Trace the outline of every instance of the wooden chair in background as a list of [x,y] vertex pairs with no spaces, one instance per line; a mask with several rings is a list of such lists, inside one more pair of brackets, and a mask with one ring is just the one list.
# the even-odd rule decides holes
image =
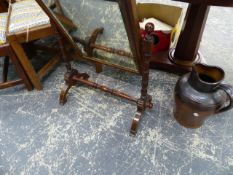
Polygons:
[[[4,0],[0,2],[1,7],[0,12],[4,12],[8,11],[6,32],[6,43],[0,47],[0,56],[4,56],[3,76],[3,80],[6,81],[7,77],[9,63],[9,59],[13,60],[12,63],[16,66],[18,74],[23,78],[15,82],[7,83],[0,85],[0,88],[5,88],[11,85],[19,84],[23,82],[30,91],[32,89],[32,85],[38,90],[42,90],[42,85],[40,79],[52,68],[58,63],[61,56],[64,60],[68,60],[63,43],[69,44],[75,52],[80,55],[81,52],[70,36],[57,18],[46,6],[41,0],[23,0],[16,2],[15,0],[7,1],[9,0]],[[15,3],[20,3],[20,8],[19,10],[23,10],[23,6],[24,7],[31,4],[30,3],[34,3],[34,7],[29,9],[33,12],[35,10],[39,11],[38,16],[39,18],[42,13],[49,18],[49,22],[45,24],[38,23],[38,25],[31,26],[30,22],[36,20],[35,18],[28,20],[29,24],[27,24],[15,31],[12,31],[11,25],[12,23],[11,16],[15,14],[14,10],[17,12],[17,7],[15,10]],[[45,65],[37,72],[36,72],[34,68],[30,62],[28,56],[25,51],[23,45],[25,43],[29,43],[30,48],[43,50],[57,54]],[[31,41],[36,41],[40,39],[46,38],[52,36],[57,36],[56,48],[38,45],[34,45]],[[28,17],[33,16],[30,12],[25,16]],[[27,4],[23,5],[24,2],[30,2]],[[9,2],[13,3],[9,7]],[[66,64],[69,70],[69,64]],[[55,4],[58,5],[58,3]]]
[[[7,40],[10,45],[11,46],[29,78],[33,85],[37,90],[41,90],[43,88],[40,79],[59,62],[61,55],[64,55],[63,45],[61,39],[59,31],[58,31],[56,23],[53,23],[53,19],[45,13],[38,3],[34,0],[23,0],[23,1],[12,3],[9,10],[8,20],[9,22],[9,27],[7,31]],[[55,35],[58,39],[58,44],[59,46],[58,51],[55,56],[53,56],[37,73],[34,68],[30,62],[28,57],[22,45],[22,44],[50,37]],[[26,18],[31,15],[33,17],[24,24],[22,23],[17,23],[17,19],[15,25],[13,19],[22,17],[15,15],[21,10],[28,10],[28,14]],[[44,22],[47,20],[41,19],[42,17],[48,18],[48,22]],[[38,16],[37,24],[32,22],[36,21]],[[46,47],[46,52],[50,50]],[[54,52],[53,48],[49,49]],[[19,27],[16,26],[19,25]]]
[[[24,70],[17,57],[11,47],[8,43],[4,43],[6,44],[0,44],[0,58],[1,56],[3,60],[4,59],[3,69],[2,78],[2,83],[0,83],[0,89],[3,89],[15,86],[20,84],[24,84],[27,89],[29,91],[33,89],[33,87]],[[15,68],[16,72],[20,79],[16,80],[9,81],[8,78],[8,71],[9,63],[10,59]]]
[[[22,66],[18,60],[18,59],[10,45],[6,42],[6,38],[7,22],[7,13],[5,12],[1,13],[0,14],[0,56],[3,60],[2,77],[2,83],[0,83],[0,89],[4,89],[10,87],[21,84],[24,84],[28,90],[32,90],[33,87],[32,87],[31,83],[26,74]],[[15,68],[16,72],[20,79],[16,80],[9,81],[8,78],[8,72],[9,62],[11,61]]]

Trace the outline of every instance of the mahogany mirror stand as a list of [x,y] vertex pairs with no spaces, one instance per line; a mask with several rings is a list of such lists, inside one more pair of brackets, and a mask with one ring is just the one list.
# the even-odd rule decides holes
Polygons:
[[[139,51],[141,56],[133,57],[128,53],[121,50],[114,49],[107,47],[102,46],[95,44],[96,37],[104,30],[102,28],[96,29],[88,40],[82,40],[78,38],[73,39],[61,24],[51,10],[47,8],[45,4],[40,0],[36,0],[38,3],[47,14],[56,26],[58,31],[61,35],[62,39],[71,45],[71,50],[69,50],[69,56],[65,53],[61,54],[65,62],[67,71],[64,76],[65,84],[61,91],[59,100],[62,105],[66,103],[67,99],[67,95],[71,87],[76,85],[79,83],[86,85],[93,88],[99,89],[114,95],[136,103],[137,107],[137,111],[132,121],[130,132],[132,135],[136,135],[139,122],[144,112],[148,108],[153,108],[152,98],[147,92],[149,77],[149,64],[151,55],[151,51],[152,41],[148,40],[143,40],[137,43],[140,45],[140,51],[138,47],[137,50],[139,54]],[[95,48],[120,55],[126,56],[132,58],[137,68],[134,72],[141,76],[142,80],[141,87],[141,94],[139,98],[133,97],[127,94],[116,89],[111,88],[94,82],[94,81],[89,80],[89,75],[85,73],[81,73],[76,69],[73,68],[71,63],[73,55],[75,58],[91,61],[98,64],[104,64],[126,71],[131,72],[130,69],[126,68],[122,65],[118,65],[104,62],[97,58],[92,55],[94,47]],[[74,39],[78,41],[84,45],[85,54],[84,55],[75,42]],[[132,14],[128,13],[126,14],[130,16]],[[72,50],[74,54],[70,54]],[[65,49],[70,49],[69,47]]]

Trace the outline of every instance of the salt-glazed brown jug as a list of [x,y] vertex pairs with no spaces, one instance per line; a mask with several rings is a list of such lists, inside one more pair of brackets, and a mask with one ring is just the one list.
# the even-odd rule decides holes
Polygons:
[[193,66],[192,72],[185,75],[181,77],[178,81],[176,85],[174,94],[175,98],[174,115],[176,120],[182,125],[188,128],[196,128],[200,127],[209,116],[222,112],[229,110],[233,107],[233,87],[229,85],[224,84],[220,83],[223,81],[225,73],[222,68],[212,66],[208,66],[203,64],[197,64]]

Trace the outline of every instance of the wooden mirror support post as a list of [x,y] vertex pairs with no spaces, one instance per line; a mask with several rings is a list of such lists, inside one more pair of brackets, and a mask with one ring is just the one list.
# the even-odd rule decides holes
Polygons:
[[138,21],[139,21],[138,18],[136,10],[136,1],[134,0],[104,0],[107,1],[117,2],[119,6],[123,19],[126,31],[129,41],[130,46],[133,56],[133,58],[138,68],[139,72],[139,73],[142,77],[141,94],[140,98],[136,101],[137,103],[137,112],[134,118],[133,119],[131,127],[131,133],[135,135],[136,134],[138,125],[143,113],[146,109],[147,108],[152,108],[153,106],[152,101],[152,97],[147,93],[149,78],[149,67],[152,54],[152,47],[153,41],[152,37],[147,37],[146,41],[142,40],[139,34],[140,28]]

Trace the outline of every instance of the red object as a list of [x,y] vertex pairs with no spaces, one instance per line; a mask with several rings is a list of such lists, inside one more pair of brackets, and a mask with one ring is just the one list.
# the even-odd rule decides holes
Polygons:
[[141,37],[144,39],[147,35],[152,35],[154,39],[152,51],[153,54],[154,52],[154,54],[160,51],[168,50],[169,49],[170,41],[170,35],[172,34],[168,33],[168,34],[161,31],[156,31],[152,32],[149,34],[145,30],[141,29],[140,32]]

